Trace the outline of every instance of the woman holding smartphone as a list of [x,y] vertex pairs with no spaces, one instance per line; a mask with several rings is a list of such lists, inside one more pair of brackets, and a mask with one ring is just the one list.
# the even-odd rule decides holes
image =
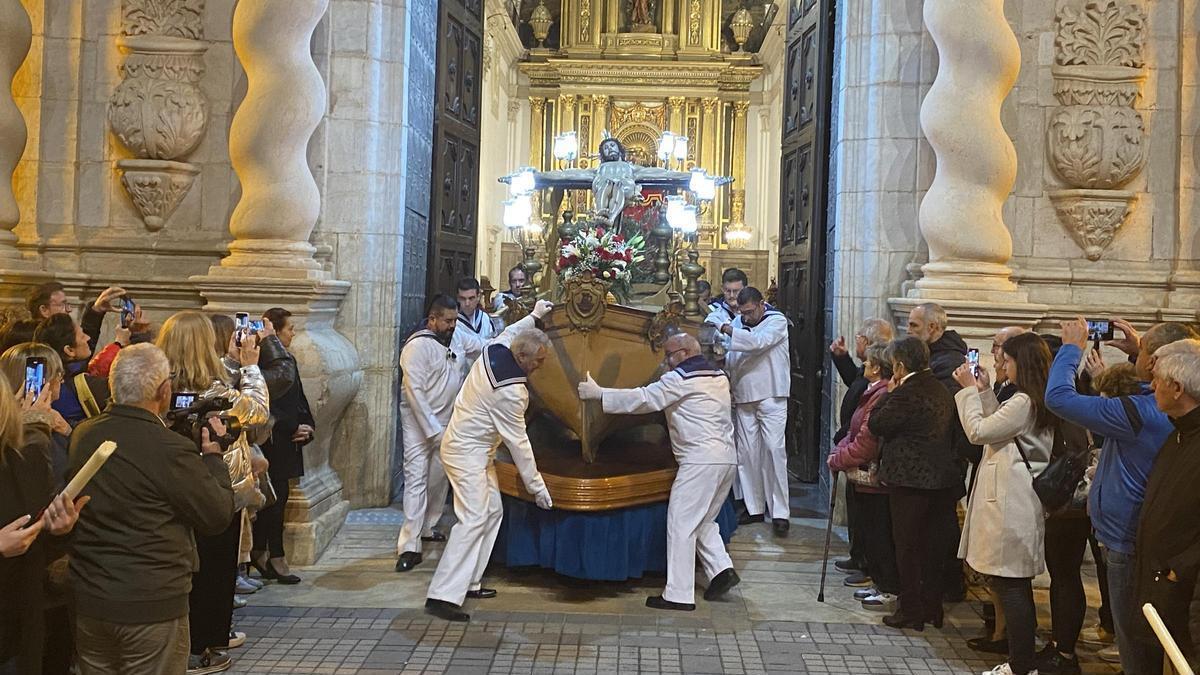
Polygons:
[[156,345],[166,354],[172,368],[172,389],[175,394],[194,393],[196,404],[221,397],[229,402],[229,408],[220,414],[236,419],[244,430],[228,447],[225,456],[234,490],[236,514],[225,532],[212,537],[196,536],[200,567],[194,576],[189,602],[191,645],[189,669],[220,669],[230,658],[223,652],[229,645],[243,508],[254,501],[257,494],[250,464],[251,453],[246,429],[265,424],[269,418],[268,395],[266,385],[257,366],[259,351],[256,340],[243,340],[238,350],[240,368],[235,376],[227,371],[219,356],[213,324],[207,316],[197,311],[184,311],[171,316],[162,326]]
[[1009,661],[988,672],[997,675],[1025,675],[1036,670],[1035,636],[1037,615],[1032,592],[1032,578],[1045,571],[1044,544],[1045,516],[1039,499],[1033,488],[1033,479],[1049,464],[1057,419],[1046,406],[1044,397],[1052,355],[1042,337],[1027,332],[1010,338],[1003,343],[1006,372],[1018,391],[1003,403],[997,401],[985,372],[978,378],[969,363],[959,367],[953,375],[962,388],[954,397],[966,439],[984,448],[968,505],[959,553],[973,569],[989,577],[989,587],[1000,601],[1007,623]]
[[[50,500],[58,491],[52,473],[49,455],[50,441],[50,423],[57,415],[51,408],[50,385],[43,386],[36,398],[24,392],[24,360],[21,356],[16,388],[0,373],[0,599],[0,675],[35,675],[43,672],[45,659],[46,609],[45,581],[48,563],[61,555],[62,549],[54,537],[67,534],[73,528],[87,496],[74,503],[61,496]],[[16,360],[11,349],[3,357],[6,366]],[[68,654],[71,648],[60,640],[56,650]],[[60,380],[62,367],[56,356],[54,360]],[[40,520],[29,522],[43,509],[47,510]],[[14,387],[22,393],[20,400],[13,393]]]

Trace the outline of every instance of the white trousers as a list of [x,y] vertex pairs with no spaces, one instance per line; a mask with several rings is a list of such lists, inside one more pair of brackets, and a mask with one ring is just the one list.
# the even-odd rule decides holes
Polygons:
[[734,426],[738,463],[738,480],[747,511],[753,516],[768,512],[771,519],[788,519],[790,515],[785,436],[787,417],[787,398],[777,397],[756,402],[737,404],[735,408]]
[[733,565],[720,535],[715,519],[728,495],[736,473],[735,465],[682,464],[679,468],[671,489],[667,515],[667,583],[662,598],[672,602],[694,604],[695,584],[695,562],[698,555],[707,582]]
[[430,536],[444,512],[447,493],[449,486],[439,455],[437,439],[420,439],[421,433],[415,423],[410,423],[402,417],[404,450],[404,485],[402,505],[405,519],[397,541],[397,554],[422,551],[421,536]]
[[496,472],[491,459],[487,454],[444,453],[442,459],[446,474],[454,491],[454,510],[459,523],[452,529],[427,593],[428,598],[446,601],[462,606],[468,590],[478,590],[481,586],[481,581],[498,534],[503,514],[501,499]]

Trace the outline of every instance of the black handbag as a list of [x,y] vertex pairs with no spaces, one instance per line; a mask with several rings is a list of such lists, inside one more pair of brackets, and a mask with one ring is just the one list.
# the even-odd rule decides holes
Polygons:
[[[1076,436],[1075,429],[1083,430],[1069,422],[1058,420],[1054,432],[1054,444],[1050,462],[1042,473],[1033,477],[1032,486],[1042,505],[1047,516],[1055,514],[1071,506],[1078,487],[1083,480],[1089,463],[1089,446],[1086,441],[1086,432],[1081,433],[1084,440],[1082,452],[1068,440]],[[1032,469],[1018,439],[1014,439],[1019,453],[1028,470],[1032,473]]]

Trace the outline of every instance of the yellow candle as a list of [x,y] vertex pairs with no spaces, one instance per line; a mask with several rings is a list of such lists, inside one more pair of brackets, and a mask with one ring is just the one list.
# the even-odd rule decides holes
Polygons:
[[65,488],[64,493],[70,500],[74,500],[117,448],[115,442],[107,441],[102,443]]

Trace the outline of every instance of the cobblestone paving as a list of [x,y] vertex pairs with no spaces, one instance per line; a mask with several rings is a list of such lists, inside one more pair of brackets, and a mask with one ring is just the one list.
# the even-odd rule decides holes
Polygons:
[[232,672],[357,674],[436,673],[460,674],[715,673],[750,675],[761,673],[905,674],[981,672],[994,665],[962,646],[962,636],[955,630],[908,633],[873,625],[784,622],[747,623],[740,628],[727,621],[639,615],[559,614],[475,611],[471,624],[449,624],[426,616],[419,610],[253,607],[239,613],[238,627],[249,635],[247,646],[232,653],[238,659]]
[[[401,575],[393,571],[395,538],[403,517],[395,508],[354,511],[316,566],[295,569],[304,581],[296,586],[269,585],[249,598],[250,606],[235,613],[235,627],[249,635],[245,646],[231,651],[234,672],[258,675],[279,673],[348,674],[446,673],[551,674],[646,673],[699,674],[812,673],[850,675],[981,673],[998,664],[1000,657],[970,651],[964,641],[981,633],[978,598],[948,606],[945,630],[897,631],[881,625],[881,613],[865,611],[841,584],[842,576],[831,569],[825,603],[816,603],[825,527],[811,495],[793,485],[792,532],[785,540],[772,536],[769,524],[740,527],[728,549],[744,582],[720,602],[698,601],[695,613],[657,612],[644,607],[644,597],[662,592],[662,577],[616,583],[576,581],[539,570],[489,569],[485,582],[500,593],[494,600],[468,600],[469,624],[449,624],[423,614],[424,595],[442,548],[431,545],[417,569]],[[1080,644],[1084,673],[1114,675],[1118,670],[1096,659],[1094,644]],[[1045,577],[1034,582],[1041,627],[1050,627]],[[1087,624],[1094,624],[1097,601],[1094,568],[1085,562],[1090,607]],[[840,531],[833,556],[845,556],[844,534]]]

